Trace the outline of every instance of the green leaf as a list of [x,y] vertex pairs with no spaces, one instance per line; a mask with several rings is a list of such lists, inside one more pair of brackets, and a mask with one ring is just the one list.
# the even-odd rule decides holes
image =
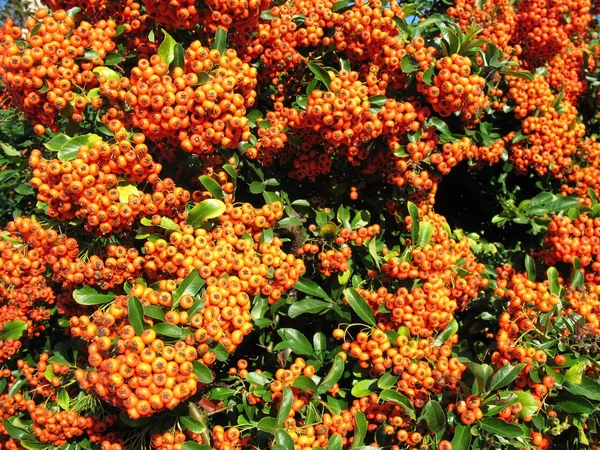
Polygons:
[[528,279],[530,281],[535,281],[536,277],[535,261],[529,255],[525,255],[525,265],[527,273]]
[[5,429],[9,436],[16,440],[20,440],[28,438],[32,441],[34,439],[33,435],[26,430],[22,428],[17,427],[10,422],[6,418],[2,418],[2,423]]
[[315,63],[309,63],[308,66],[309,70],[314,74],[316,78],[323,83],[328,91],[330,90],[331,78],[327,71],[323,68]]
[[248,373],[245,379],[246,380],[251,383],[258,386],[267,386],[270,382],[269,378],[262,374],[257,372],[251,372],[249,373]]
[[294,400],[294,396],[292,390],[288,385],[283,389],[282,398],[277,416],[277,422],[279,427],[283,427],[284,424],[288,417],[288,416],[292,409],[292,405]]
[[491,417],[487,417],[478,422],[482,429],[487,432],[493,435],[497,435],[509,438],[514,438],[523,436],[524,434],[523,430],[518,426],[507,422],[501,419]]
[[422,221],[419,225],[419,233],[417,243],[417,247],[423,247],[429,243],[433,234],[434,229],[432,223]]
[[8,383],[6,378],[0,378],[0,394],[2,394]]
[[169,66],[175,57],[175,47],[177,43],[170,34],[168,34],[163,28],[162,32],[164,37],[162,42],[158,48],[157,53],[161,60]]
[[580,384],[582,381],[583,374],[588,364],[586,361],[580,361],[574,365],[567,370],[565,374],[564,381],[566,383],[576,384]]
[[459,326],[457,321],[453,318],[443,331],[437,335],[435,340],[432,347],[440,347],[454,334],[458,331]]
[[[137,186],[130,184],[126,185],[118,186],[116,188],[119,193],[119,202],[123,204],[128,204],[130,195],[135,195],[140,196],[139,190],[138,190]],[[180,228],[171,220],[172,223],[177,227],[177,231]],[[169,220],[168,218],[162,218]]]
[[[171,231],[180,232],[181,230],[179,226],[171,219],[167,217],[162,217],[160,222],[157,226],[163,229]],[[153,226],[151,219],[147,218],[142,218],[140,222],[145,226]],[[121,203],[128,203],[128,199],[124,201],[121,201]]]
[[254,181],[250,183],[249,188],[250,192],[253,194],[259,194],[266,190],[266,184],[260,181]]
[[216,32],[214,41],[212,46],[211,49],[215,49],[219,51],[221,55],[225,55],[224,54],[226,50],[227,32],[222,28],[218,28]]
[[315,282],[305,278],[300,278],[294,286],[295,289],[304,293],[312,296],[331,300],[327,293]]
[[291,386],[298,388],[304,392],[317,392],[318,387],[314,381],[310,378],[303,375],[296,378]]
[[198,178],[202,184],[213,196],[215,198],[219,200],[223,200],[223,192],[220,185],[217,181],[210,177],[205,175],[203,175]]
[[163,309],[159,306],[153,305],[149,305],[147,306],[143,306],[144,315],[156,320],[163,321],[164,321],[165,317],[165,313]]
[[455,427],[455,432],[454,437],[451,443],[453,449],[469,449],[470,447],[471,438],[470,427],[462,424],[457,424]]
[[516,378],[525,366],[525,364],[518,364],[516,365],[506,364],[494,375],[491,381],[489,391],[495,391],[506,386],[516,379]]
[[204,445],[191,441],[187,441],[182,444],[181,449],[182,450],[212,450],[212,447]]
[[566,413],[571,414],[589,414],[595,411],[595,407],[590,401],[585,398],[578,395],[573,395],[572,393],[565,391],[561,391],[556,399],[556,406]]
[[376,321],[372,310],[364,298],[353,288],[348,288],[344,291],[344,295],[349,304],[358,316],[366,323],[372,326],[376,326]]
[[124,58],[122,53],[112,52],[108,54],[107,54],[105,59],[104,60],[104,64],[107,66],[113,66],[118,64],[122,62]]
[[415,72],[419,70],[419,66],[417,63],[413,62],[411,57],[407,54],[402,57],[401,64],[401,68],[402,72],[410,74]]
[[492,376],[493,370],[489,365],[485,364],[478,364],[471,362],[466,362],[467,367],[471,370],[475,377],[475,382],[473,386],[473,393],[476,394],[483,391],[487,391],[488,382]]
[[206,281],[201,277],[197,269],[193,269],[178,286],[173,295],[173,307],[178,307],[180,298],[185,295],[196,296],[200,291],[205,284]]
[[342,450],[343,446],[343,442],[342,437],[338,434],[333,434],[329,439],[325,450]]
[[443,410],[441,406],[438,402],[433,400],[429,400],[425,405],[421,413],[420,420],[424,420],[427,424],[429,430],[435,433],[444,429],[446,424],[446,417]]
[[99,293],[93,288],[89,286],[84,286],[83,288],[77,289],[73,291],[73,297],[76,303],[83,305],[95,305],[104,304],[112,301],[116,298],[116,294],[112,293]]
[[184,48],[180,43],[176,43],[175,47],[174,48],[174,58],[171,64],[170,63],[170,68],[176,68],[174,67],[183,68],[185,67],[185,52]]
[[377,384],[376,380],[370,379],[365,379],[359,381],[353,386],[351,391],[351,395],[357,398],[365,397],[369,395],[377,390]]
[[287,431],[283,429],[275,431],[275,439],[278,445],[282,446],[286,450],[294,450],[295,446],[294,441]]
[[86,145],[88,146],[101,138],[97,135],[93,134],[89,134],[85,135],[81,135],[70,139],[59,148],[57,157],[62,161],[70,161],[76,158],[78,155],[80,147]]
[[349,449],[356,449],[362,445],[366,436],[368,428],[368,424],[365,416],[361,411],[357,411],[354,418],[355,422],[354,438],[352,443]]
[[413,419],[417,418],[416,417],[413,405],[408,398],[396,391],[391,389],[384,389],[380,394],[380,398],[385,401],[389,401],[403,408],[406,413]]
[[211,348],[211,349],[215,354],[217,358],[217,360],[222,361],[226,361],[229,357],[229,353],[224,345],[219,342],[215,347]]
[[57,405],[64,410],[69,410],[69,406],[70,400],[69,395],[66,389],[62,389],[58,391],[57,396]]
[[332,366],[327,374],[320,383],[317,390],[317,394],[322,394],[326,392],[338,382],[341,378],[343,374],[345,366],[345,363],[341,356],[336,355],[333,361]]
[[291,318],[295,318],[303,314],[320,314],[332,308],[333,304],[330,302],[314,299],[308,299],[298,301],[291,305],[288,311],[288,316]]
[[130,323],[135,330],[138,337],[144,330],[144,322],[143,317],[144,317],[142,304],[141,304],[140,300],[133,296],[128,299],[128,319]]
[[503,69],[502,74],[510,76],[529,80],[530,81],[534,81],[535,79],[534,75],[532,73],[525,71],[519,71],[519,72],[508,70],[504,70]]
[[70,137],[62,133],[59,133],[50,140],[43,145],[48,149],[48,150],[57,152],[65,143],[69,141]]
[[194,372],[198,378],[198,381],[205,384],[208,384],[212,382],[214,378],[211,371],[207,366],[197,361],[193,361],[194,368]]
[[152,328],[156,333],[158,335],[164,336],[177,339],[181,339],[183,334],[182,329],[175,325],[170,323],[157,323]]
[[377,384],[380,389],[388,389],[394,387],[397,381],[398,381],[398,377],[389,372],[387,372],[379,379]]
[[548,280],[549,280],[550,293],[553,295],[559,296],[560,294],[561,288],[558,279],[559,275],[557,269],[554,267],[550,267],[547,271]]
[[205,221],[219,216],[225,212],[227,206],[222,201],[214,199],[207,199],[202,201],[192,208],[189,212],[187,220],[187,223],[191,225],[195,228],[200,228]]
[[5,154],[7,156],[11,157],[18,156],[20,155],[19,151],[15,149],[12,145],[4,142],[0,142],[0,146]]
[[585,375],[582,375],[581,382],[577,384],[569,382],[564,382],[563,387],[572,394],[586,398],[591,400],[600,401],[600,383],[593,379]]
[[20,339],[27,330],[28,326],[26,322],[21,320],[13,320],[5,323],[0,331],[0,341],[5,341],[9,339],[16,340]]
[[420,223],[418,209],[416,205],[411,202],[407,202],[407,206],[412,223],[411,232],[411,239],[413,246],[418,242]]
[[179,419],[179,423],[186,429],[194,433],[200,434],[208,430],[205,424],[197,420],[195,420],[188,416],[180,416]]
[[347,0],[341,0],[335,3],[334,3],[331,10],[334,12],[347,8],[349,5],[349,1]]
[[277,330],[277,334],[284,340],[274,347],[274,350],[279,350],[288,348],[298,355],[303,355],[312,356],[314,353],[313,347],[305,336],[297,330],[290,328],[282,328]]
[[570,286],[576,288],[581,286],[585,283],[584,275],[581,269],[581,262],[578,257],[574,257],[573,262],[573,267],[571,273]]
[[265,417],[259,421],[256,427],[260,430],[270,434],[275,434],[279,428],[280,428],[276,419],[272,417]]
[[514,393],[518,398],[522,406],[522,409],[518,416],[521,417],[528,417],[532,416],[536,414],[538,410],[538,405],[535,399],[529,392],[521,391],[515,391]]

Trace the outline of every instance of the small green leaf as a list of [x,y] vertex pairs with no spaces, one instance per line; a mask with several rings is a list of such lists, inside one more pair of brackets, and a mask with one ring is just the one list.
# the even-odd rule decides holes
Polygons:
[[28,326],[26,322],[21,320],[13,320],[5,323],[0,331],[0,341],[5,341],[9,339],[16,340],[20,339],[27,330]]
[[457,321],[453,318],[443,331],[437,335],[432,347],[441,347],[451,336],[457,332],[459,327]]
[[516,379],[516,378],[525,366],[525,364],[518,364],[516,365],[506,364],[494,375],[491,381],[490,386],[490,391],[495,391],[506,386]]
[[323,83],[328,91],[330,90],[331,78],[327,71],[323,68],[315,63],[309,63],[308,66],[309,70],[314,74],[316,78]]
[[225,55],[224,54],[226,50],[227,32],[226,30],[222,28],[218,28],[216,32],[215,37],[213,44],[211,48],[219,51],[221,55]]
[[523,436],[524,434],[523,430],[518,426],[507,422],[501,419],[491,417],[487,417],[482,419],[479,423],[482,429],[487,432],[493,435],[497,435],[509,438],[514,438]]
[[418,209],[416,205],[412,202],[408,202],[407,205],[412,224],[411,229],[411,239],[413,246],[418,242],[420,222]]
[[175,57],[175,47],[177,43],[172,37],[172,36],[163,29],[162,32],[164,37],[162,42],[158,48],[157,53],[161,60],[169,66]]
[[389,401],[403,408],[406,413],[413,419],[417,418],[416,417],[413,405],[408,398],[394,390],[390,389],[384,389],[380,394],[380,398],[385,401]]
[[560,296],[561,288],[558,279],[559,275],[557,269],[553,267],[551,267],[547,270],[548,282],[549,280],[550,293],[553,295]]
[[343,374],[345,366],[345,363],[341,356],[336,355],[333,361],[332,366],[327,374],[323,379],[319,385],[317,391],[318,394],[322,394],[326,392],[338,382],[341,378]]
[[424,420],[427,424],[429,430],[435,433],[444,429],[446,424],[446,417],[443,410],[441,406],[438,402],[433,400],[429,400],[425,405],[421,413],[420,420]]
[[193,441],[187,441],[182,444],[181,449],[182,450],[212,450],[212,447],[204,445],[202,445]]
[[314,381],[310,378],[306,376],[300,376],[294,380],[292,386],[301,390],[304,392],[317,392],[318,387]]
[[187,295],[196,296],[200,291],[206,282],[200,275],[197,269],[193,269],[179,285],[175,291],[173,295],[173,307],[177,307],[179,305],[179,301],[182,296]]
[[139,299],[133,296],[128,299],[128,319],[130,323],[135,330],[138,337],[144,330],[144,323],[143,318],[144,316],[143,311],[143,307]]
[[69,141],[70,137],[64,134],[60,133],[55,136],[49,141],[44,144],[44,145],[48,150],[57,152],[65,143]]
[[530,281],[535,281],[536,279],[536,273],[535,262],[531,256],[527,255],[525,257],[525,265],[527,273],[528,279]]
[[198,381],[202,383],[207,384],[212,382],[214,378],[209,368],[205,365],[197,361],[193,361],[194,368],[194,372],[198,378]]
[[100,293],[90,286],[84,286],[83,288],[77,289],[73,291],[73,298],[75,302],[81,305],[95,305],[104,304],[112,301],[116,298],[116,294],[112,293]]
[[181,339],[183,334],[182,329],[175,325],[170,323],[157,323],[152,328],[156,333],[158,335],[164,336],[176,339]]
[[277,431],[280,428],[276,419],[272,417],[265,417],[259,421],[257,425],[257,428],[261,431],[274,435]]
[[455,432],[454,437],[451,443],[453,449],[467,449],[471,448],[470,446],[471,438],[470,427],[462,424],[457,424],[455,427]]
[[291,305],[288,311],[289,318],[295,318],[303,314],[320,314],[332,309],[333,303],[321,300],[307,298],[309,299],[298,301]]
[[282,397],[279,410],[277,416],[277,422],[279,427],[283,427],[284,424],[288,417],[288,416],[292,409],[292,405],[294,400],[294,396],[292,390],[288,385],[283,390]]
[[180,416],[179,419],[179,423],[186,429],[194,433],[200,434],[208,430],[205,424],[197,420],[195,420],[188,416]]
[[215,198],[219,200],[223,200],[223,192],[220,185],[217,181],[210,177],[205,175],[203,175],[198,178],[203,185],[213,196]]
[[365,397],[369,395],[377,390],[377,384],[376,380],[371,379],[359,380],[353,387],[352,386],[351,395],[357,398]]
[[368,423],[365,416],[361,411],[356,411],[354,419],[355,423],[354,436],[350,449],[356,449],[362,446],[368,430]]
[[344,295],[349,304],[358,316],[367,324],[375,327],[377,323],[374,316],[373,311],[368,304],[364,298],[353,288],[348,288],[344,291]]
[[69,404],[70,402],[69,395],[66,389],[62,389],[58,391],[57,396],[57,405],[64,410],[69,410]]
[[225,212],[227,206],[222,201],[214,199],[207,199],[202,201],[192,208],[189,212],[187,220],[187,223],[191,225],[195,228],[200,228],[205,221],[219,216]]
[[312,296],[321,298],[326,299],[330,299],[327,293],[315,282],[305,278],[300,278],[293,287],[299,291]]
[[288,348],[298,355],[312,356],[314,352],[313,347],[305,336],[300,332],[292,328],[281,328],[277,330],[277,334],[284,340],[274,347],[274,350],[280,350]]
[[434,231],[432,223],[422,221],[419,225],[419,233],[417,243],[417,247],[423,247],[429,244]]

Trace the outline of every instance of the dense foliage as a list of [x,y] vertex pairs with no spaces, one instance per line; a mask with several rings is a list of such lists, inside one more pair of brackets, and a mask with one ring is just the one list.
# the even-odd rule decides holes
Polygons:
[[404,3],[396,0],[122,0],[48,0],[31,18],[6,19],[0,29],[0,416],[0,449],[322,450],[581,449],[596,449],[600,439],[600,155],[597,1],[587,0],[466,0]]

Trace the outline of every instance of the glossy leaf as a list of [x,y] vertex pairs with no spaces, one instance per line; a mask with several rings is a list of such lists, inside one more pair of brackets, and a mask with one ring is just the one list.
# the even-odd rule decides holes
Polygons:
[[199,203],[190,210],[188,214],[187,223],[191,225],[195,228],[198,228],[202,226],[204,222],[210,219],[218,217],[225,212],[226,208],[225,204],[221,201],[216,199],[206,199]]
[[110,293],[100,293],[90,286],[84,286],[83,288],[77,289],[73,291],[73,298],[75,302],[81,305],[95,305],[104,304],[112,301],[116,298],[116,294]]
[[144,315],[143,311],[143,307],[139,299],[133,296],[128,299],[128,319],[130,323],[135,330],[138,337],[144,330],[144,321],[143,319]]
[[354,311],[363,321],[369,325],[374,326],[376,325],[376,321],[372,310],[364,298],[353,288],[348,288],[344,291],[344,295],[349,304]]
[[318,386],[317,393],[322,394],[326,392],[337,383],[340,379],[344,371],[345,366],[345,362],[340,355],[336,355],[333,361],[332,366],[327,374]]
[[518,364],[516,365],[506,364],[493,376],[490,385],[490,391],[495,391],[506,386],[516,379],[516,378],[525,366],[525,364]]
[[27,322],[20,320],[13,320],[5,323],[0,330],[0,341],[5,341],[9,339],[16,340],[20,339],[27,330],[28,326]]
[[290,413],[294,399],[294,395],[291,388],[287,386],[283,389],[282,398],[280,404],[279,410],[277,416],[277,422],[279,427],[283,427],[284,424],[288,417],[289,412]]

